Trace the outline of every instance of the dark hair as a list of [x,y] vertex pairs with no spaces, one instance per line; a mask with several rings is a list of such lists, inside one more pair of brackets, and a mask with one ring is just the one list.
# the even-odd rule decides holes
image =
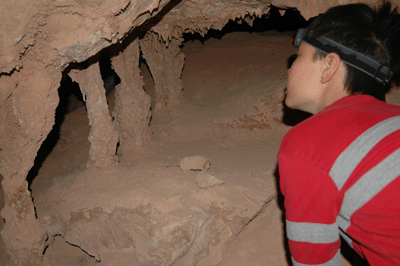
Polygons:
[[[394,82],[399,85],[400,55],[400,19],[396,8],[392,8],[391,2],[383,1],[380,6],[374,9],[365,4],[354,4],[332,7],[325,13],[314,20],[307,28],[307,38],[314,39],[320,36],[324,36],[358,52],[363,54],[390,68],[394,73],[394,77],[390,83],[385,86],[377,82],[374,78],[351,66],[347,65],[347,76],[345,82],[346,89],[352,94],[367,94],[384,101],[386,92],[390,90]],[[316,51],[315,58],[317,59],[325,56],[324,52]]]

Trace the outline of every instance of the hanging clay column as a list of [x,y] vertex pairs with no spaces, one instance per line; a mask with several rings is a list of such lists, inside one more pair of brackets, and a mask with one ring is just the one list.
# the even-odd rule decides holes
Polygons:
[[88,139],[90,143],[89,156],[87,164],[88,168],[93,166],[103,168],[112,165],[117,162],[116,150],[118,141],[118,134],[113,124],[109,111],[102,78],[100,72],[99,64],[97,59],[97,62],[92,62],[87,69],[78,70],[76,69],[72,69],[69,74],[70,78],[79,83],[81,92],[86,103],[90,127],[91,127]]
[[4,241],[7,255],[11,264],[21,266],[40,265],[49,265],[43,258],[43,253],[46,247],[47,234],[45,230],[36,218],[35,210],[26,179],[29,171],[32,167],[39,148],[52,128],[54,122],[55,110],[59,100],[57,90],[62,73],[55,71],[51,66],[46,67],[37,61],[33,60],[24,63],[23,68],[8,75],[0,76],[0,161],[0,171],[3,176],[2,187],[4,191],[5,205],[0,214],[5,221],[5,225],[2,230],[1,235]]
[[113,111],[114,122],[116,128],[119,133],[120,141],[118,151],[118,156],[122,155],[129,150],[134,150],[142,146],[150,141],[152,136],[149,126],[151,114],[150,108],[151,104],[150,96],[145,93],[143,89],[143,80],[140,74],[139,61],[140,52],[139,51],[138,40],[136,37],[123,51],[119,51],[118,54],[111,58],[113,68],[121,79],[121,83],[116,86],[115,90],[116,104]]
[[180,46],[183,40],[181,37],[177,38],[173,37],[169,40],[165,42],[157,33],[152,32],[148,32],[144,38],[140,40],[140,48],[147,63],[154,80],[155,86],[155,98],[154,111],[157,112],[160,110],[171,111],[179,104],[180,100],[181,92],[183,88],[181,77],[185,59],[184,55],[181,51]]

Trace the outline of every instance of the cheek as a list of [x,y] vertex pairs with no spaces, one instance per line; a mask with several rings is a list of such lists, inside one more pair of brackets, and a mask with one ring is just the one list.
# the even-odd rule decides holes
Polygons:
[[302,68],[296,67],[294,64],[293,66],[289,71],[288,73],[287,86],[286,94],[285,103],[287,107],[295,109],[299,107],[298,105],[305,99],[302,99],[306,96],[307,88],[306,82],[307,83],[306,71],[302,71]]
[[299,74],[301,75],[296,68],[291,68],[288,73],[287,84],[287,94],[292,94],[296,91],[296,87],[298,87],[301,80],[299,78]]
[[294,61],[291,67],[288,71],[288,83],[290,84],[294,84],[299,81],[299,77],[303,75],[302,72],[304,72],[302,66],[302,65],[299,59],[298,59]]
[[309,88],[313,87],[313,86],[316,81],[317,73],[316,74],[316,69],[311,64],[306,66],[305,67],[303,63],[298,65],[293,65],[293,67],[288,71],[287,88],[289,92],[293,92],[296,93],[296,91],[300,90],[305,93]]
[[298,99],[299,96],[297,91],[296,90],[296,85],[295,87],[293,83],[292,85],[290,81],[288,78],[288,82],[286,90],[285,101],[286,106],[292,108],[294,103],[295,103],[296,99]]

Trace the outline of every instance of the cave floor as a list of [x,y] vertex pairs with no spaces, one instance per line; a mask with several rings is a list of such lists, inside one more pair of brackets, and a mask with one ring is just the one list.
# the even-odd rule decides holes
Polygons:
[[[169,117],[156,113],[151,122],[153,140],[149,147],[124,155],[120,160],[123,171],[112,172],[114,182],[107,183],[102,177],[93,175],[85,176],[86,181],[68,183],[68,178],[85,169],[88,156],[89,144],[87,139],[90,129],[85,108],[84,107],[64,116],[63,122],[57,130],[59,139],[43,162],[30,186],[38,214],[49,208],[47,200],[51,193],[50,188],[62,187],[60,195],[67,195],[72,198],[78,185],[91,184],[101,187],[101,182],[105,182],[103,187],[120,186],[121,190],[115,190],[111,193],[119,193],[133,182],[151,186],[152,182],[157,182],[162,178],[176,178],[195,184],[194,179],[196,175],[193,171],[183,172],[179,168],[179,161],[186,156],[202,155],[212,161],[208,172],[229,184],[244,188],[255,187],[255,191],[263,191],[263,197],[271,199],[235,238],[223,252],[224,256],[219,266],[267,265],[288,265],[282,218],[282,206],[277,187],[277,161],[275,156],[282,138],[291,127],[283,123],[283,109],[282,102],[286,79],[286,59],[295,52],[290,41],[291,33],[269,31],[264,33],[233,32],[218,38],[188,41],[182,48],[186,58],[182,77],[184,90],[181,106]],[[97,261],[78,247],[68,244],[61,236],[57,236],[45,251],[45,256],[50,260],[52,265],[78,266],[82,265],[98,265]],[[146,66],[142,64],[141,68],[146,91],[151,97],[154,89],[151,76]],[[0,241],[0,265],[6,265],[4,250],[4,243]],[[114,96],[112,92],[108,97],[110,109],[113,108]],[[81,202],[81,207],[92,204],[98,198]],[[185,187],[180,191],[177,185],[173,193],[185,193]],[[162,197],[163,190],[154,191],[154,195]],[[399,95],[391,97],[393,101],[400,103]],[[343,259],[343,265],[354,265]],[[105,197],[103,205],[107,205],[109,198]]]

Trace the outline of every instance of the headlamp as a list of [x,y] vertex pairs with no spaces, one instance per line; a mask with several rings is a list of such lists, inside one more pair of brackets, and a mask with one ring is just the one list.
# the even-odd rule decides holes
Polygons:
[[388,84],[393,76],[393,72],[386,66],[382,65],[376,61],[339,43],[332,40],[324,36],[320,36],[315,39],[309,39],[306,35],[306,29],[302,28],[295,32],[292,38],[292,42],[295,47],[299,50],[300,43],[304,41],[318,50],[326,54],[332,53],[333,52],[338,54],[343,62],[350,65],[374,78],[377,82],[384,85]]

